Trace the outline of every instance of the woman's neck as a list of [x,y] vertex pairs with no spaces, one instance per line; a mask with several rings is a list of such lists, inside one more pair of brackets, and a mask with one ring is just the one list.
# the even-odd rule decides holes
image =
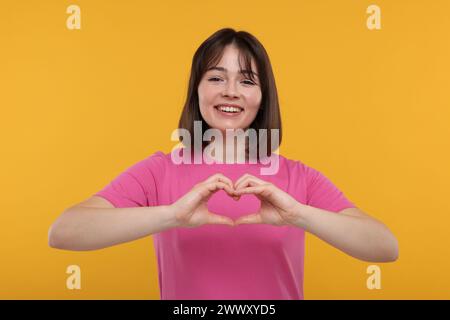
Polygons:
[[209,151],[206,156],[212,160],[217,163],[245,163],[248,159],[247,160],[246,143],[247,139],[237,138],[232,135],[228,138],[224,133],[222,141],[213,139],[207,147]]

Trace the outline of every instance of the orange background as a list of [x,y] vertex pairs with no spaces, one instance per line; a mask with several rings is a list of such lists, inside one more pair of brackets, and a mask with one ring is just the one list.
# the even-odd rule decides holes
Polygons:
[[[229,0],[226,5],[207,1],[99,1],[1,1],[0,6],[0,32],[1,180],[1,232],[0,299],[159,299],[156,258],[151,237],[97,251],[75,252],[51,249],[47,242],[48,228],[64,209],[91,196],[128,167],[158,150],[168,152],[177,143],[170,141],[170,135],[176,127],[186,93],[192,55],[204,39],[223,26],[251,32],[262,42],[270,55],[280,96],[284,134],[280,153],[292,159],[298,159],[327,175],[358,207],[388,225],[400,242],[400,259],[394,263],[380,264],[382,289],[369,291],[366,286],[368,263],[351,258],[308,233],[306,238],[305,299],[450,299],[449,209],[450,169],[449,82],[450,68],[450,1],[241,1]],[[81,267],[82,290],[68,290],[66,268],[73,264]],[[81,31],[66,28],[67,6],[77,4],[81,10]],[[372,4],[381,7],[381,30],[368,30],[366,8]]]

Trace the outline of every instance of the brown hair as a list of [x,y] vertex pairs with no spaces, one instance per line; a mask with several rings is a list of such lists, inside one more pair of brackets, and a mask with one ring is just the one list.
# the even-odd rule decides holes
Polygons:
[[[259,129],[267,129],[267,157],[272,153],[271,138],[271,133],[270,129],[278,129],[279,135],[279,144],[281,144],[282,133],[281,118],[277,91],[274,77],[270,61],[267,52],[261,43],[250,33],[243,31],[236,31],[230,28],[225,28],[217,31],[202,43],[195,53],[193,57],[186,101],[179,122],[179,127],[189,131],[192,140],[194,136],[194,121],[202,121],[202,133],[210,128],[201,115],[199,106],[198,87],[201,80],[204,74],[209,68],[217,65],[221,58],[225,47],[230,44],[235,45],[239,51],[239,58],[243,56],[245,62],[245,66],[244,70],[249,70],[248,76],[254,81],[251,65],[252,58],[258,70],[259,84],[260,82],[262,97],[260,107],[254,120],[249,127],[254,129],[258,132]],[[257,153],[259,158],[259,139]],[[203,148],[209,143],[203,142]],[[240,70],[242,69],[239,59]],[[193,147],[193,139],[191,144]]]

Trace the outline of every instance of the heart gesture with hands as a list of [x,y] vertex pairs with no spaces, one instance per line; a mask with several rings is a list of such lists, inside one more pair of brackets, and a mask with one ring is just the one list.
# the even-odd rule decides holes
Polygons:
[[[227,177],[219,173],[211,176],[207,179],[197,184],[187,193],[175,202],[172,206],[176,221],[178,226],[185,227],[197,227],[206,224],[223,224],[231,226],[235,226],[241,224],[269,224],[277,226],[288,225],[293,225],[299,218],[299,209],[301,205],[298,201],[288,194],[271,183],[260,179],[250,174],[246,174],[241,177],[234,183]],[[261,206],[258,212],[243,216],[234,221],[228,217],[210,212],[207,207],[207,203],[211,196],[219,190],[223,190],[231,197],[238,201],[243,194],[254,194],[261,202]]]

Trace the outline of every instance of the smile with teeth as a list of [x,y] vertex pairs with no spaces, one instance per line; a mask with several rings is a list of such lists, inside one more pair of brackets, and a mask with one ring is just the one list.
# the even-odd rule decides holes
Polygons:
[[228,113],[238,113],[242,112],[243,109],[242,109],[238,107],[223,106],[219,105],[219,106],[214,107],[220,111]]

